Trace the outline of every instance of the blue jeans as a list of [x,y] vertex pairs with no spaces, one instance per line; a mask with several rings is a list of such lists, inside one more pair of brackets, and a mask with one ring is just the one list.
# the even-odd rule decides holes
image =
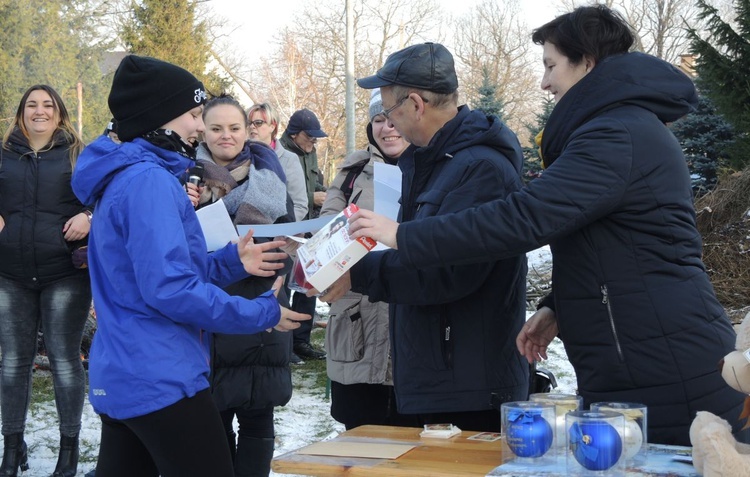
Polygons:
[[34,359],[37,351],[37,335],[41,325],[53,378],[56,405],[60,423],[60,433],[71,437],[80,431],[85,392],[85,376],[80,354],[82,336],[91,303],[91,291],[88,273],[78,271],[75,275],[40,286],[28,286],[0,276],[0,349],[2,353],[2,370],[0,374],[0,410],[2,414],[2,435],[8,435],[23,432],[30,400]]

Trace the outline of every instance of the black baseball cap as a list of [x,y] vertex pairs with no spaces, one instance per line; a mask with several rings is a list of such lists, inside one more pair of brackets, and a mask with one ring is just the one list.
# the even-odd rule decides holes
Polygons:
[[308,109],[301,109],[292,114],[287,125],[286,130],[289,134],[296,134],[303,131],[311,137],[320,138],[328,136],[322,129],[319,121],[316,115]]
[[365,89],[371,89],[394,85],[406,86],[442,94],[450,94],[457,90],[458,83],[452,54],[441,44],[428,42],[411,46],[389,55],[384,65],[379,69],[375,75],[363,78],[357,80],[358,85]]

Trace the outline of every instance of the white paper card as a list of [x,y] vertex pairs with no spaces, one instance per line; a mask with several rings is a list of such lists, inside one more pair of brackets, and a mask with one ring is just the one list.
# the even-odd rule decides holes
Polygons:
[[396,222],[400,205],[402,173],[398,166],[389,164],[376,162],[374,165],[374,212],[386,216]]
[[211,252],[222,248],[232,241],[240,239],[239,238],[225,205],[221,199],[216,202],[200,209],[196,211],[207,245],[207,251]]
[[245,235],[249,229],[253,229],[254,233],[253,237],[267,237],[290,236],[296,235],[302,233],[315,232],[323,228],[332,217],[328,216],[314,219],[288,223],[260,225],[237,225],[237,230],[241,236]]

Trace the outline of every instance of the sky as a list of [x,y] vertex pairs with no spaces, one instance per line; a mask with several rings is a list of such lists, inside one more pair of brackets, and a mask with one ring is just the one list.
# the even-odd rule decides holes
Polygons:
[[[267,1],[227,0],[205,0],[206,6],[227,20],[226,28],[232,45],[237,47],[241,56],[252,64],[260,61],[261,58],[274,50],[274,35],[285,26],[295,27],[292,23],[295,16],[304,10],[308,0],[271,0]],[[525,21],[530,28],[535,28],[554,18],[558,12],[555,0],[518,0],[521,5]],[[484,0],[437,0],[447,14],[447,18],[457,18],[467,13]],[[234,88],[234,94],[242,104],[252,104],[252,100],[245,95],[239,88]],[[540,74],[542,70],[541,59],[541,48],[539,48],[539,67]]]
[[[231,35],[233,40],[251,61],[255,61],[272,47],[273,34],[284,26],[291,26],[292,18],[306,6],[308,0],[273,0],[264,2],[240,0],[208,0],[208,6],[220,15],[228,19],[235,28]],[[539,26],[553,18],[556,13],[553,0],[520,0],[527,24],[531,27]],[[482,0],[438,0],[444,10],[453,18],[458,17],[471,11]]]

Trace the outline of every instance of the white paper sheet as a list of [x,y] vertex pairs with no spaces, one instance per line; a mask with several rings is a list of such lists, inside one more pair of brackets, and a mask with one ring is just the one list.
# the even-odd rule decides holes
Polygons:
[[219,201],[204,207],[196,211],[207,245],[207,251],[210,252],[217,250],[225,246],[233,240],[238,240],[239,238],[225,205],[221,199]]
[[401,190],[402,174],[398,166],[388,164],[375,162],[374,167],[374,212],[383,215],[396,221],[400,207],[399,200],[401,196]]
[[293,236],[302,233],[315,232],[322,228],[331,220],[331,216],[326,217],[321,217],[314,219],[297,222],[280,224],[256,225],[238,225],[237,230],[241,236],[244,236],[251,227],[254,231],[253,237],[266,237]]
[[[374,178],[375,212],[386,216],[396,221],[400,206],[399,201],[401,194],[401,171],[397,166],[381,163],[375,163]],[[331,216],[297,222],[280,224],[254,225],[238,225],[237,230],[240,236],[244,236],[250,228],[254,229],[254,237],[268,237],[291,236],[309,232],[313,233],[321,229],[331,220]],[[384,247],[379,245],[379,249]]]
[[[389,164],[376,162],[374,165],[374,212],[385,216],[397,222],[398,213],[400,208],[399,202],[401,195],[402,174],[398,166]],[[379,241],[374,250],[377,251],[390,249]]]

